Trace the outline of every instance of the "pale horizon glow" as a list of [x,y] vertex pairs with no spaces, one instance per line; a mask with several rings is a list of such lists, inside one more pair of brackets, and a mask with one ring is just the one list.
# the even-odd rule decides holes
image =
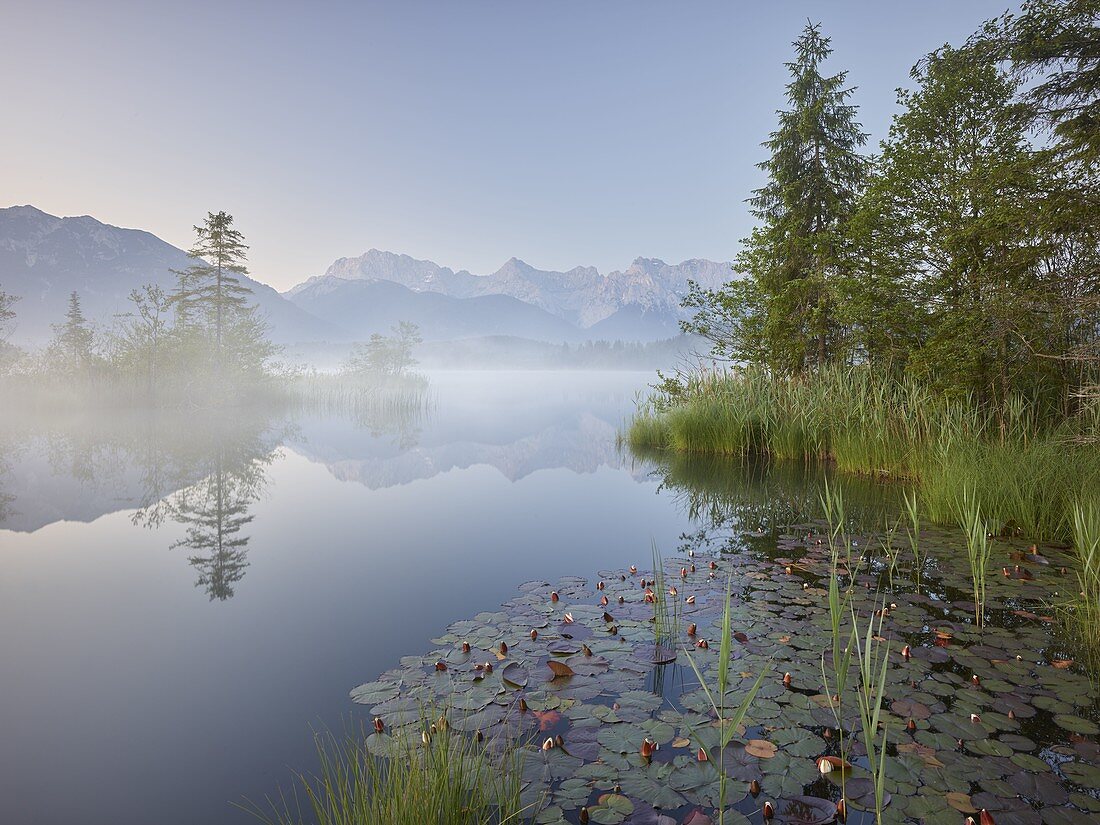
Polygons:
[[543,270],[595,265],[602,273],[625,268],[635,258],[731,260],[753,223],[743,200],[762,182],[755,165],[781,105],[791,43],[809,18],[821,22],[835,49],[828,71],[848,70],[871,149],[887,134],[897,86],[907,86],[910,65],[945,42],[960,43],[982,23],[1010,7],[1006,0],[932,0],[919,4],[795,1],[773,4],[554,3],[228,3],[148,4],[122,0],[97,4],[47,1],[7,5],[0,35],[0,70],[8,81],[0,143],[6,165],[0,206],[29,204],[59,216],[88,215],[112,225],[146,230],[183,249],[192,243],[191,227],[211,211],[230,211],[247,238],[252,276],[283,290],[324,271],[334,260],[380,249],[488,275],[514,255]]

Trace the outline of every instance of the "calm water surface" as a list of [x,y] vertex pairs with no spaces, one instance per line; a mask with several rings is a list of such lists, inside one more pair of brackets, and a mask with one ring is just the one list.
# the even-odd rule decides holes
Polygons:
[[671,552],[700,519],[680,496],[659,489],[661,477],[615,449],[615,434],[652,376],[646,373],[492,373],[433,374],[431,408],[421,415],[237,411],[217,417],[190,414],[4,417],[0,434],[0,823],[193,823],[254,821],[228,803],[272,794],[289,781],[289,770],[312,766],[311,726],[340,728],[358,712],[347,691],[421,650],[452,621],[498,606],[521,582],[648,562],[653,542]]

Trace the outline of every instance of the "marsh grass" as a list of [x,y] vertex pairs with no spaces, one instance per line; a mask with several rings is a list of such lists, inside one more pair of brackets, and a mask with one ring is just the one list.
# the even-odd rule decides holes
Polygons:
[[907,521],[905,529],[906,534],[913,558],[913,568],[916,591],[920,594],[923,572],[923,562],[920,546],[920,533],[921,525],[917,494],[915,490],[910,490],[905,492],[903,499]]
[[682,612],[682,601],[678,594],[674,596],[670,594],[668,581],[663,558],[659,549],[654,541],[652,548],[653,574],[654,579],[653,592],[654,597],[653,604],[654,646],[674,653],[680,632]]
[[503,754],[491,752],[488,746],[467,735],[424,723],[415,733],[399,734],[390,744],[387,756],[376,755],[367,745],[367,733],[361,729],[341,736],[328,732],[314,735],[320,765],[315,774],[296,773],[296,788],[261,806],[250,802],[238,806],[268,825],[431,825],[511,825],[534,813],[521,804],[521,748],[511,748]]
[[[705,694],[713,712],[717,718],[718,742],[718,774],[719,778],[718,825],[725,825],[727,787],[729,779],[725,769],[725,758],[726,748],[736,735],[769,670],[769,665],[763,666],[755,682],[735,708],[727,706],[730,664],[732,656],[732,570],[728,576],[725,597],[725,604],[722,621],[717,677],[713,685],[708,684],[689,647],[685,645],[684,650],[687,660]],[[701,748],[706,748],[706,741],[692,729],[692,733]]]
[[981,505],[971,488],[964,488],[958,504],[958,511],[967,546],[967,555],[971,573],[975,623],[979,629],[984,627],[984,610],[986,598],[986,582],[989,562],[992,550],[992,542],[989,531],[989,525],[983,515]]
[[[859,675],[856,697],[860,715],[862,736],[874,787],[876,824],[881,825],[884,806],[888,733],[887,719],[881,715],[886,689],[886,679],[889,668],[889,642],[882,637],[885,603],[884,599],[879,609],[868,618],[862,639],[859,630],[859,621],[854,606],[850,606],[852,621],[852,640],[855,646]],[[881,741],[875,740],[881,727]]]
[[1098,679],[1100,672],[1100,506],[1095,502],[1080,503],[1074,505],[1073,520],[1073,547],[1078,565],[1077,577],[1079,586],[1077,594],[1070,604],[1068,625],[1081,645],[1088,663],[1090,672]]
[[1016,397],[1007,404],[1003,420],[972,397],[950,398],[914,380],[877,376],[864,367],[826,369],[810,378],[780,377],[753,368],[735,372],[697,372],[666,380],[639,408],[626,437],[632,449],[654,448],[696,453],[834,462],[837,470],[888,479],[916,481],[924,516],[939,523],[953,523],[958,490],[970,485],[989,517],[1040,539],[1068,539],[1073,502],[1082,497],[1100,500],[1100,454],[1095,443],[1100,415],[1087,411],[1068,421],[1044,414],[1036,402]]

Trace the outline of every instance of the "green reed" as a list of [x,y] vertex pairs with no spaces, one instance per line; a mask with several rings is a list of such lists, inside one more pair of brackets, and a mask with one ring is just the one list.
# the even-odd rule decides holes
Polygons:
[[[887,673],[889,669],[889,642],[881,639],[886,604],[884,599],[879,610],[868,618],[862,640],[859,631],[859,620],[854,607],[850,607],[853,627],[851,636],[855,646],[859,675],[856,697],[860,715],[863,741],[874,786],[876,824],[881,825],[884,805],[888,732],[888,721],[882,715]],[[881,742],[875,740],[881,726]]]
[[[726,748],[738,731],[769,670],[767,665],[763,666],[755,682],[735,708],[727,706],[727,691],[729,684],[729,672],[732,655],[732,570],[727,579],[718,662],[718,673],[712,690],[692,654],[690,647],[685,644],[684,649],[688,662],[701,686],[717,719],[718,735],[718,776],[719,784],[718,825],[724,825],[725,820],[728,777],[724,767]],[[706,748],[706,741],[692,731],[700,748]]]
[[678,593],[674,596],[670,593],[663,558],[657,545],[654,541],[652,545],[653,575],[653,609],[654,641],[655,647],[674,652],[679,637],[682,613],[682,600]]
[[452,731],[449,726],[425,721],[415,732],[398,733],[387,744],[384,757],[369,749],[364,730],[342,736],[326,733],[314,735],[320,767],[314,774],[297,773],[295,789],[261,806],[249,801],[239,806],[267,825],[358,825],[384,822],[388,825],[510,825],[533,813],[520,802],[522,749],[509,747],[502,756],[468,735]]
[[905,491],[903,498],[907,522],[905,530],[913,557],[913,568],[917,593],[920,593],[923,570],[923,563],[920,547],[920,517],[917,494],[915,490]]
[[1080,502],[1074,505],[1073,520],[1073,548],[1077,563],[1078,594],[1072,601],[1070,626],[1084,649],[1089,671],[1093,678],[1100,678],[1100,507],[1094,502]]
[[991,518],[1010,523],[1036,538],[1068,539],[1073,502],[1079,497],[1100,498],[1100,452],[1093,441],[1099,414],[1091,408],[1068,421],[1041,414],[1037,403],[1018,397],[1010,399],[1001,418],[972,397],[950,398],[915,380],[878,376],[865,367],[829,368],[811,376],[781,377],[753,368],[732,372],[694,372],[666,381],[640,405],[626,437],[632,447],[795,460],[832,460],[839,471],[917,482],[925,517],[945,524],[954,520],[955,500],[961,487],[971,485]]
[[989,562],[992,551],[992,542],[989,531],[989,524],[984,518],[981,505],[971,489],[964,488],[958,507],[962,530],[965,535],[972,582],[974,606],[975,624],[978,628],[984,628],[984,609],[986,598],[986,582]]

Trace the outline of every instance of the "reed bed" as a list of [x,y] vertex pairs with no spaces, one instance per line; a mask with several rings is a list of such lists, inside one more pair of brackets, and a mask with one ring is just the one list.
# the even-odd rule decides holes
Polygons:
[[956,523],[959,490],[971,487],[990,520],[1041,539],[1069,539],[1073,505],[1080,497],[1100,499],[1100,450],[1096,446],[1100,417],[1091,407],[1069,421],[1044,415],[1039,404],[1020,398],[1011,399],[1000,416],[982,407],[974,397],[950,398],[915,380],[881,377],[864,368],[829,369],[809,378],[781,377],[754,369],[724,372],[697,372],[666,381],[640,405],[626,438],[633,449],[664,449],[682,452],[832,462],[839,471],[918,483],[922,514],[933,522]]
[[320,766],[315,774],[298,774],[296,789],[263,805],[246,803],[239,806],[267,825],[362,825],[369,822],[390,825],[510,825],[534,814],[534,810],[521,804],[521,748],[496,753],[473,737],[433,725],[418,733],[396,737],[383,757],[369,749],[365,730],[341,736],[326,732],[315,737]]

